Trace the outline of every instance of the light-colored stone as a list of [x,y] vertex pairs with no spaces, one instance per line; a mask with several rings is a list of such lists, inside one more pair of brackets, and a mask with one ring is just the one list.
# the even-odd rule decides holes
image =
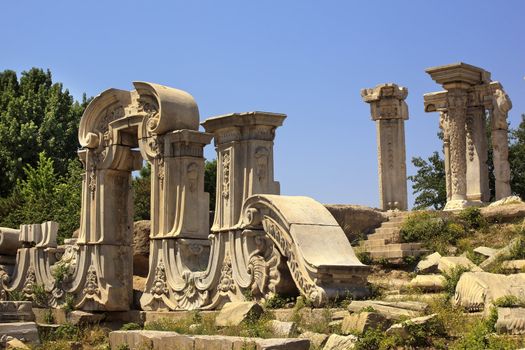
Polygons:
[[373,232],[373,230],[381,225],[381,223],[388,220],[387,214],[377,209],[359,205],[329,204],[325,204],[325,206],[330,212],[342,228],[350,242],[352,242],[363,237],[363,235],[367,235]]
[[438,292],[443,291],[445,286],[446,280],[444,276],[436,274],[430,275],[418,275],[409,282],[408,287],[413,288],[418,289],[425,292]]
[[31,348],[21,341],[15,338],[12,339],[7,341],[6,344],[6,349],[9,350],[31,350],[29,349]]
[[174,332],[159,331],[133,330],[131,331],[118,331],[110,332],[109,337],[109,342],[112,349],[117,349],[121,346],[125,346],[127,345],[130,350],[138,350],[142,348],[151,349],[168,349],[170,348],[184,350],[194,350],[194,339],[188,336],[180,335]]
[[255,302],[232,302],[230,303],[226,303],[220,311],[215,320],[215,323],[218,327],[235,326],[239,325],[249,319],[254,320],[258,319],[263,312],[263,310],[261,306]]
[[473,251],[476,253],[488,258],[494,255],[498,250],[493,248],[481,246],[476,248]]
[[331,334],[325,344],[322,350],[342,350],[353,349],[358,339],[355,335],[350,335],[344,336],[336,334]]
[[525,308],[498,308],[498,317],[497,321],[495,325],[496,331],[499,333],[519,335],[525,334]]
[[4,227],[0,227],[0,255],[15,256],[19,247],[21,242],[19,240],[20,230],[16,229],[8,228]]
[[483,311],[488,312],[492,303],[497,299],[508,296],[514,296],[520,300],[525,300],[525,273],[510,275],[494,274],[486,272],[464,272],[461,276],[457,284],[455,294],[453,301],[455,305],[462,307],[471,312],[478,311]]
[[516,201],[515,196],[511,197],[512,193],[510,183],[511,179],[511,175],[509,159],[509,150],[508,127],[507,117],[509,110],[513,107],[509,96],[504,92],[502,85],[498,83],[493,85],[491,125],[491,136],[493,148],[493,159],[495,183],[495,199],[505,202],[504,198],[509,198],[508,202]]
[[374,312],[361,312],[346,316],[343,320],[341,328],[342,333],[345,334],[355,333],[362,334],[367,330],[373,328],[371,329],[379,328],[386,329],[390,322],[382,315],[378,313]]
[[487,209],[491,208],[490,209],[503,206],[508,206],[512,205],[517,206],[521,206],[525,205],[525,204],[522,199],[518,196],[508,196],[501,199],[500,199],[489,204]]
[[501,267],[502,271],[506,272],[507,273],[512,273],[525,272],[525,260],[510,260],[502,262]]
[[372,118],[376,123],[378,150],[378,163],[380,206],[383,210],[406,210],[408,206],[407,199],[406,158],[404,121],[408,119],[408,107],[405,101],[408,94],[408,89],[394,84],[381,84],[371,89],[361,89],[361,95],[364,101],[370,104]]
[[147,276],[149,268],[150,238],[149,240],[151,223],[149,220],[142,220],[140,221],[134,222],[133,229],[133,272],[134,276]]
[[506,222],[514,222],[520,218],[525,218],[525,203],[509,203],[509,204],[484,207],[480,209],[482,216],[489,222],[499,222],[497,223]]
[[32,309],[32,302],[28,301],[0,301],[0,323],[15,322],[24,322],[35,321],[35,315]]
[[393,325],[387,329],[386,334],[391,335],[396,335],[404,339],[410,336],[408,329],[411,325],[415,325],[422,326],[432,321],[438,314],[433,314],[429,315],[415,318],[399,323]]
[[475,272],[484,271],[476,265],[466,257],[453,257],[445,256],[447,257],[442,257],[439,261],[438,267],[438,271],[444,274],[450,274],[453,270],[459,268],[463,268]]
[[311,332],[310,330],[299,335],[299,338],[302,338],[309,339],[311,344],[313,348],[320,349],[324,346],[329,337],[327,334]]
[[388,319],[397,319],[405,317],[416,317],[421,315],[420,311],[404,308],[399,306],[398,302],[389,302],[368,300],[366,301],[352,301],[348,307],[348,310],[352,312],[360,312],[364,308],[373,308],[374,311],[383,315]]
[[256,344],[258,350],[308,350],[310,347],[310,341],[307,339],[257,339]]
[[37,327],[37,324],[34,322],[14,322],[10,323],[0,323],[0,335],[8,337],[12,337],[17,339],[27,344],[36,345],[40,343]]
[[511,240],[511,242],[504,247],[500,249],[492,256],[483,261],[479,266],[483,269],[489,269],[501,261],[506,259],[520,242],[520,238],[515,238]]
[[440,253],[436,252],[435,252],[431,254],[430,254],[420,261],[418,263],[416,267],[416,272],[419,273],[432,273],[437,271],[437,269],[439,262],[441,258],[442,257]]
[[83,311],[79,310],[75,310],[70,312],[67,316],[67,321],[73,325],[91,325],[100,323],[106,316],[103,314],[97,314]]
[[295,322],[286,322],[275,320],[270,320],[269,322],[268,320],[268,325],[274,335],[278,337],[288,338],[293,336],[297,331],[297,326]]

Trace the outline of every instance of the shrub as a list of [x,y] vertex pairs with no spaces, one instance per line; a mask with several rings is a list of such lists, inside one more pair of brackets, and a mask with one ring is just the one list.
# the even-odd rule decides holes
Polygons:
[[480,209],[477,207],[469,207],[464,209],[458,214],[458,218],[463,222],[467,228],[472,229],[478,229],[487,227],[487,223],[486,219],[482,215]]
[[123,326],[119,329],[124,331],[131,330],[141,330],[142,328],[139,324],[135,323],[131,322],[133,323],[127,323],[123,325]]
[[463,266],[458,266],[454,268],[448,273],[444,273],[444,276],[446,280],[445,285],[445,291],[450,297],[454,296],[456,287],[462,274],[465,272],[469,271],[469,269]]

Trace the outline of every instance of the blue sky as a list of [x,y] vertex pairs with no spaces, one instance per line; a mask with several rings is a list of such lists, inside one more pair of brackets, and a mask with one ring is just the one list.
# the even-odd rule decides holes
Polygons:
[[[428,67],[462,61],[492,71],[492,78],[502,83],[513,102],[510,118],[511,125],[516,126],[525,110],[525,1],[473,1],[226,1],[91,1],[11,1],[2,3],[0,25],[3,41],[0,51],[0,69],[26,70],[34,66],[51,69],[56,81],[61,81],[79,99],[84,91],[90,97],[110,87],[130,89],[133,80],[156,82],[191,92],[199,104],[201,120],[224,113],[258,110],[286,113],[288,117],[283,127],[278,130],[275,147],[275,175],[281,183],[282,194],[310,196],[324,203],[345,203],[378,206],[375,127],[370,119],[369,106],[361,100],[359,89],[386,82],[394,82],[409,89],[408,103],[410,118],[406,124],[407,160],[416,155],[427,156],[442,147],[436,136],[438,129],[438,114],[423,112],[423,94],[440,89],[423,70]],[[208,158],[214,157],[214,149],[210,145],[205,152]],[[414,168],[408,163],[408,174],[414,174]]]

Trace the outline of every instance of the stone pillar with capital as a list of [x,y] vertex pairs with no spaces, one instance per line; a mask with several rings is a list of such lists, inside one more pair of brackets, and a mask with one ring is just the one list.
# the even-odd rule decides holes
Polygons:
[[483,202],[488,200],[488,176],[486,162],[486,144],[484,126],[485,121],[482,95],[479,102],[474,101],[477,93],[476,87],[484,85],[490,81],[490,73],[480,68],[463,63],[458,63],[443,66],[433,67],[426,70],[433,80],[442,85],[445,91],[425,95],[425,112],[441,111],[440,127],[444,130],[445,162],[445,167],[447,171],[447,203],[444,210],[452,210],[461,209],[470,205],[479,205]]
[[408,94],[408,89],[394,84],[380,84],[374,88],[361,90],[361,95],[364,101],[370,104],[372,118],[376,123],[378,150],[378,166],[380,201],[380,207],[384,210],[390,210],[395,209],[406,210],[408,206],[407,199],[406,158],[405,142],[404,121],[408,119],[408,108],[406,102],[404,101]]

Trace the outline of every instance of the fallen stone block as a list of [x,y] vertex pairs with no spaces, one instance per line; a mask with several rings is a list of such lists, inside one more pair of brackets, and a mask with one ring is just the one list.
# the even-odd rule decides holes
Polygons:
[[328,339],[329,336],[326,334],[307,331],[299,335],[299,338],[302,338],[310,340],[310,342],[313,348],[317,349],[321,349],[325,344]]
[[218,327],[236,326],[249,319],[254,320],[258,319],[263,312],[262,307],[258,304],[254,302],[233,302],[229,303],[226,303],[220,311],[217,316],[215,322]]
[[488,258],[492,256],[497,253],[498,249],[491,248],[482,246],[481,246],[479,247],[478,247],[473,250],[474,252],[487,258]]
[[97,314],[78,310],[74,310],[67,315],[67,321],[73,325],[80,325],[97,324],[104,320],[105,315],[103,314]]
[[479,266],[483,269],[488,269],[490,268],[498,262],[505,259],[507,257],[508,257],[518,244],[520,244],[520,240],[518,238],[514,238],[509,244],[504,247],[500,249],[492,256],[483,261]]
[[12,349],[13,350],[31,350],[29,349],[31,348],[21,341],[15,338],[11,339],[6,342],[6,349],[8,350]]
[[501,270],[506,273],[512,273],[525,272],[525,260],[510,260],[502,262],[501,266]]
[[444,276],[436,274],[429,275],[418,275],[409,282],[408,287],[418,289],[424,292],[439,292],[444,290],[446,282],[446,280]]
[[457,284],[453,303],[457,306],[462,307],[471,312],[484,311],[488,312],[493,301],[506,296],[514,296],[520,300],[525,300],[525,273],[516,274],[512,275],[494,274],[486,272],[464,272],[460,278]]
[[324,350],[345,350],[354,348],[355,344],[359,338],[353,335],[344,336],[336,334],[329,335],[329,337],[323,349]]
[[[287,338],[289,339],[256,339],[256,349],[259,350],[310,350],[310,341],[307,339]],[[242,350],[239,347],[238,350]]]
[[182,350],[194,350],[194,339],[188,336],[180,335],[174,332],[160,331],[132,330],[130,331],[118,331],[110,332],[109,339],[111,349],[117,349],[121,347],[127,346],[130,350],[134,350],[142,348],[151,349],[167,349],[171,347]]
[[[194,340],[194,350],[206,350],[215,349],[219,350],[244,349],[256,349],[256,343],[254,339],[238,337],[227,336],[213,335],[197,335],[192,337]],[[169,345],[173,346],[171,341]]]
[[374,312],[362,312],[350,315],[349,315],[344,318],[342,323],[341,330],[343,334],[349,334],[353,333],[358,334],[363,334],[366,330],[370,329],[374,329],[378,328],[385,329],[389,326],[390,322],[382,315],[378,313]]
[[439,261],[438,267],[438,271],[444,274],[450,274],[453,270],[461,267],[470,271],[474,271],[475,272],[480,271],[484,271],[476,265],[466,257],[452,257],[448,256],[446,257],[442,257]]
[[430,315],[415,318],[399,323],[393,325],[387,329],[386,334],[389,335],[397,335],[403,339],[407,339],[410,335],[409,328],[414,325],[418,326],[422,326],[427,324],[433,320],[438,314],[432,314]]
[[0,323],[0,335],[7,337],[15,338],[27,344],[36,345],[40,343],[37,326],[36,322],[14,322],[10,323]]
[[[365,308],[371,308],[374,310],[366,310],[369,311],[374,311],[383,315],[388,319],[398,319],[404,317],[416,317],[421,315],[420,311],[409,309],[406,308],[407,304],[399,304],[400,303],[417,303],[415,302],[395,302],[375,301],[370,300],[366,301],[352,301],[348,307],[349,312],[359,312]],[[400,307],[402,305],[405,307]]]
[[525,308],[498,308],[498,318],[495,327],[497,332],[501,334],[507,334],[520,335],[525,334]]
[[436,252],[426,256],[423,260],[419,261],[416,267],[416,272],[419,273],[425,274],[426,273],[432,273],[437,271],[437,268],[440,260],[442,256],[437,252]]
[[0,323],[15,322],[26,322],[35,321],[35,315],[32,309],[32,302],[28,301],[0,301]]
[[276,320],[270,320],[267,324],[271,330],[274,335],[278,337],[287,338],[293,336],[297,331],[297,326],[295,322],[284,322]]

